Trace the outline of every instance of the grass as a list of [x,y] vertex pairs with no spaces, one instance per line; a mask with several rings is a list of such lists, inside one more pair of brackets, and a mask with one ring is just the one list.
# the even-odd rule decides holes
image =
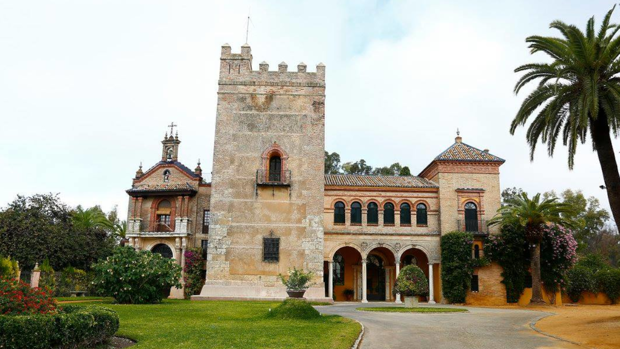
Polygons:
[[[91,303],[108,307],[116,311],[120,318],[120,328],[117,335],[135,340],[139,343],[131,349],[180,348],[186,349],[199,348],[326,348],[349,348],[358,336],[361,326],[355,321],[337,316],[322,316],[316,319],[300,320],[281,320],[268,317],[269,309],[273,309],[281,303],[277,302],[201,301],[165,300],[162,304],[152,305],[125,305],[113,304],[109,301],[103,302]],[[85,305],[90,303],[79,303],[77,305]]]
[[405,308],[403,307],[361,307],[356,309],[360,311],[377,312],[388,312],[411,313],[442,313],[463,312],[467,312],[467,309],[453,308],[446,308],[424,307]]
[[100,297],[92,296],[87,296],[83,297],[54,297],[55,300],[59,302],[74,301],[108,301],[112,302],[113,298]]

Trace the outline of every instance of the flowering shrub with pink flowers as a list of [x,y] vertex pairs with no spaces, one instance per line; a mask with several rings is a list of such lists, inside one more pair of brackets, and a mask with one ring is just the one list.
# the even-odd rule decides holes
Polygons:
[[205,274],[204,268],[205,262],[202,256],[202,250],[199,248],[193,248],[185,251],[184,255],[185,259],[185,263],[183,271],[184,273],[184,288],[185,298],[188,299],[193,295],[199,294],[204,283],[203,279]]
[[544,229],[541,245],[541,276],[542,282],[547,292],[555,292],[564,287],[566,282],[566,272],[573,267],[577,260],[577,243],[573,236],[572,231],[559,225],[551,224]]

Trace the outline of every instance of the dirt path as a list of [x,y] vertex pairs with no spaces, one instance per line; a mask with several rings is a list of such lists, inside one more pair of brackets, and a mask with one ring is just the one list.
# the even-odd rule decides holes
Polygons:
[[531,308],[526,309],[539,310],[557,314],[544,318],[536,323],[535,327],[546,333],[554,335],[580,344],[589,348],[605,349],[620,348],[620,305],[607,306],[587,305],[571,306]]

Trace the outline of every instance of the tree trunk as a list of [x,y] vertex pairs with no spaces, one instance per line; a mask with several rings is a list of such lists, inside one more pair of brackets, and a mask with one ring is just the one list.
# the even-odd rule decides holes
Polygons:
[[545,304],[542,294],[541,278],[540,261],[541,241],[537,241],[530,249],[531,253],[531,263],[532,285],[532,295],[531,299],[530,304],[536,305],[541,304]]
[[595,149],[597,153],[601,167],[609,201],[614,219],[617,227],[620,222],[620,176],[618,169],[611,138],[610,130],[607,117],[601,108],[598,118],[590,121],[591,134]]

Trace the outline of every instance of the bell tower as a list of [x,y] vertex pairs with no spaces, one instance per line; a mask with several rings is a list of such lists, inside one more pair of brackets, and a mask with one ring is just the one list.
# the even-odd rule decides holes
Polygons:
[[181,142],[178,137],[178,130],[173,137],[173,130],[177,125],[172,123],[167,127],[171,127],[170,135],[166,132],[164,139],[162,141],[162,156],[161,161],[170,162],[178,161],[178,155],[179,145]]

